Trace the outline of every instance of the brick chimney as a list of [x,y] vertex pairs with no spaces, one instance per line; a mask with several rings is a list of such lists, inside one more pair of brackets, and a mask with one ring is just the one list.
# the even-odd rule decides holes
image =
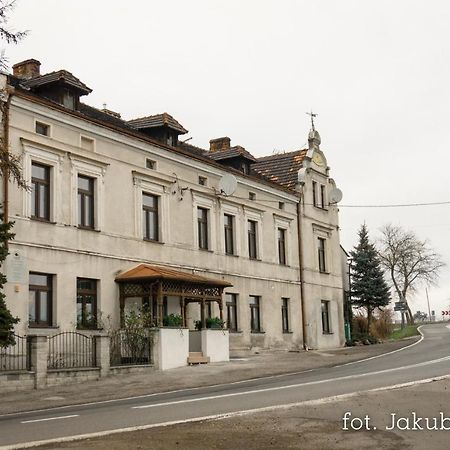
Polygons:
[[231,138],[227,137],[221,137],[214,139],[210,140],[210,152],[214,152],[223,150],[230,149]]
[[40,67],[41,63],[37,60],[33,59],[29,59],[18,63],[12,66],[13,70],[13,75],[19,78],[26,80],[39,76],[40,76]]

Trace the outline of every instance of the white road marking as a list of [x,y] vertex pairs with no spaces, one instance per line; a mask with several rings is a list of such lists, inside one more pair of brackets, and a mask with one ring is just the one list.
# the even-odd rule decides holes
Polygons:
[[[317,367],[319,368],[308,369],[300,371],[274,375],[265,376],[225,383],[221,383],[213,385],[195,387],[191,388],[185,388],[169,391],[157,392],[155,393],[108,400],[104,400],[75,404],[61,406],[34,410],[0,414],[0,418],[17,415],[32,414],[37,412],[54,411],[58,410],[84,406],[90,406],[100,404],[105,404],[151,397],[162,395],[167,395],[181,392],[185,392],[230,385],[244,384],[245,383],[261,380],[280,378],[301,374],[323,369],[323,367]],[[355,364],[369,360],[381,357],[407,349],[420,343],[424,337],[420,329],[422,326],[418,327],[418,329],[421,334],[421,338],[417,341],[409,345],[396,350],[379,355],[363,359],[340,365],[333,366],[328,369],[340,367],[347,365]]]
[[450,360],[450,356],[449,356],[438,359],[414,364],[406,366],[359,374],[351,375],[308,382],[260,389],[256,389],[240,392],[202,397],[192,399],[164,402],[146,405],[143,405],[131,407],[131,409],[143,409],[187,403],[211,400],[215,399],[239,396],[273,391],[290,389],[295,388],[345,380],[359,378],[367,376],[382,374],[396,371],[409,369],[442,362]]
[[419,340],[407,346],[389,352],[374,356],[363,359],[356,361],[350,362],[335,366],[336,367],[341,367],[355,364],[382,357],[399,352],[404,350],[409,349],[418,344],[424,339],[424,336],[421,330],[422,325],[417,328],[421,336]]
[[19,422],[23,424],[31,423],[48,421],[65,419],[77,417],[79,417],[78,413],[73,415],[70,415],[54,417],[39,419],[30,420]]
[[358,391],[319,399],[266,407],[257,408],[227,413],[223,413],[180,420],[124,428],[64,437],[24,443],[1,446],[0,450],[16,450],[63,442],[69,442],[100,437],[127,432],[137,431],[186,423],[198,422],[208,420],[217,420],[270,411],[286,409],[302,406],[309,406],[342,401],[356,396],[373,392],[395,389],[428,383],[442,380],[449,379],[450,375],[436,377],[430,378],[363,391]]

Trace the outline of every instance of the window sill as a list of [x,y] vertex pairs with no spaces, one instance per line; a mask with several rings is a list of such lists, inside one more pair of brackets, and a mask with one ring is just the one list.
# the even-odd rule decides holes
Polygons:
[[313,205],[316,209],[326,212],[330,211],[329,210],[328,208],[317,205]]
[[78,327],[77,325],[76,331],[94,332],[103,331],[103,328],[99,328],[95,327],[96,328],[82,327]]
[[335,333],[331,332],[324,332],[321,334],[326,335],[332,335]]
[[265,334],[265,331],[251,331],[251,334]]
[[44,223],[55,225],[57,223],[52,221],[51,221],[47,219],[35,217],[32,216],[29,218],[33,221]]
[[241,330],[232,330],[228,329],[229,333],[232,334],[236,335],[240,335],[244,332]]
[[326,271],[320,271],[319,269],[319,273],[325,275],[330,275],[330,272]]
[[143,241],[156,244],[160,244],[160,245],[164,244],[164,242],[157,240],[150,239],[144,238],[143,237]]
[[88,231],[90,231],[100,233],[100,230],[95,228],[83,226],[78,225],[77,228],[81,230]]
[[28,327],[28,329],[57,329],[61,328],[59,326],[45,325],[33,324],[29,324]]
[[225,253],[226,256],[237,257],[239,257],[239,255],[232,253]]
[[214,251],[210,249],[198,248],[198,250],[204,252],[209,253],[213,253]]
[[281,333],[286,334],[293,334],[293,331],[284,331]]

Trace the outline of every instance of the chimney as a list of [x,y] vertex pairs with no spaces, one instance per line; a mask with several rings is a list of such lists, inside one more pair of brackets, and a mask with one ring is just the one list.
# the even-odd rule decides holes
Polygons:
[[19,78],[26,80],[39,76],[40,76],[40,67],[41,63],[34,59],[29,59],[24,61],[23,61],[13,65],[13,75]]
[[210,140],[210,152],[214,152],[223,150],[230,149],[230,145],[231,139],[228,137],[220,137],[222,138],[218,138]]

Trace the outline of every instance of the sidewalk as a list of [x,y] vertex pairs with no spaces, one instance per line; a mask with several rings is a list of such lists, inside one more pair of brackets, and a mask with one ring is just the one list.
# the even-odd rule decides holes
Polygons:
[[269,352],[238,359],[234,359],[227,363],[216,363],[205,365],[191,366],[165,371],[151,371],[135,374],[127,374],[108,377],[97,381],[53,387],[45,389],[13,392],[1,394],[0,414],[60,406],[136,396],[173,390],[226,383],[254,378],[307,370],[322,367],[329,367],[389,352],[409,345],[419,338],[415,338],[368,346],[348,347],[326,351],[292,352],[281,351]]

